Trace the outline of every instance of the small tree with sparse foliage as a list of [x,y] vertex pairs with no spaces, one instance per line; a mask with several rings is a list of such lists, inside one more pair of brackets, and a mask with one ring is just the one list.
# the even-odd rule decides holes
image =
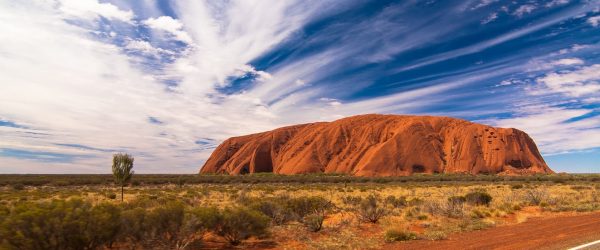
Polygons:
[[132,170],[133,166],[134,158],[128,154],[117,153],[119,154],[113,155],[113,161],[112,170],[115,181],[121,188],[121,199],[123,202],[124,187],[131,179],[134,173]]

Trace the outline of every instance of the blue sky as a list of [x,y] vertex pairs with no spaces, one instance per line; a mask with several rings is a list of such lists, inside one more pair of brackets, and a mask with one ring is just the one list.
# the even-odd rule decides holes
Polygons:
[[532,136],[551,168],[559,172],[600,172],[600,0],[501,1],[497,0],[439,1],[160,1],[35,0],[31,1],[0,1],[0,173],[108,173],[112,152],[128,152],[136,156],[136,173],[195,173],[218,144],[227,137],[263,131],[290,124],[332,120],[351,115],[369,113],[418,114],[452,116],[495,126],[520,128]]

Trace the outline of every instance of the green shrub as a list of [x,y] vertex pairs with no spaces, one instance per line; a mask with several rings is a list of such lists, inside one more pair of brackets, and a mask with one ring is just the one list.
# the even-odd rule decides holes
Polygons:
[[146,223],[146,211],[143,207],[139,207],[132,209],[128,210],[124,210],[121,214],[121,231],[119,235],[120,240],[130,243],[132,249],[136,249],[137,244],[143,243],[149,239],[150,235],[150,227],[149,223]]
[[13,184],[12,187],[13,189],[18,191],[26,189],[25,188],[25,186],[24,185],[20,183],[15,183],[17,184]]
[[315,213],[323,213],[331,208],[332,206],[331,202],[321,197],[312,196],[310,197],[299,197],[291,199],[288,202],[287,207],[298,221],[302,221],[304,217],[310,214]]
[[464,214],[464,203],[466,202],[466,198],[462,196],[451,196],[453,197],[449,197],[447,203],[441,209],[442,213],[446,216],[452,218],[458,218],[463,216]]
[[545,189],[541,189],[537,188],[539,189],[529,189],[525,191],[524,199],[531,205],[539,205],[548,198],[548,193]]
[[147,212],[145,218],[145,223],[149,238],[165,244],[170,247],[176,247],[183,236],[181,234],[183,228],[185,211],[182,203],[174,201],[170,201],[170,202],[155,208]]
[[204,234],[210,230],[214,229],[222,219],[222,215],[218,209],[214,207],[198,207],[193,209],[186,212],[184,218],[184,223],[178,232],[176,232],[177,239],[175,247],[179,249],[184,249],[191,243],[200,240]]
[[419,215],[416,217],[418,220],[427,220],[428,218],[428,216],[423,214]]
[[117,195],[114,193],[106,193],[105,196],[109,199],[116,199]]
[[399,241],[404,241],[413,240],[417,239],[417,235],[413,232],[408,231],[404,230],[394,229],[387,229],[384,235],[384,240],[389,243]]
[[452,196],[448,198],[448,202],[450,203],[461,204],[466,202],[467,201],[466,197],[462,196]]
[[424,200],[419,198],[416,198],[416,197],[408,201],[408,206],[419,206],[423,204],[424,202]]
[[355,206],[359,204],[362,200],[363,199],[359,196],[344,196],[346,197],[342,197],[342,202],[346,205]]
[[447,234],[443,231],[439,231],[435,230],[437,231],[429,231],[425,232],[424,237],[426,239],[435,241],[438,240],[442,240],[447,239]]
[[207,231],[214,228],[221,219],[221,215],[218,209],[211,207],[197,207],[186,211],[180,202],[171,202],[150,210],[139,207],[123,211],[121,218],[121,225],[120,240],[129,243],[132,249],[136,248],[139,243],[144,248],[155,248],[159,246],[169,249],[183,249],[191,243],[200,240]]
[[303,223],[307,228],[309,231],[313,232],[317,232],[321,230],[323,225],[324,220],[324,216],[319,214],[313,214],[306,216],[303,221]]
[[186,181],[184,178],[185,177],[180,176],[178,178],[177,176],[176,183],[179,188],[181,188],[185,185]]
[[395,208],[401,208],[406,206],[407,204],[406,197],[403,196],[398,198],[392,195],[386,196],[385,203],[390,205]]
[[96,241],[98,246],[101,246],[104,242],[110,248],[117,239],[120,230],[121,224],[121,209],[109,203],[105,203],[94,206],[91,210],[90,222],[86,231],[88,231],[89,235],[88,237],[93,239],[93,241]]
[[236,208],[228,208],[223,211],[219,221],[215,227],[215,231],[218,235],[224,237],[231,245],[237,245],[241,243],[241,241],[253,236],[259,237],[263,236],[267,233],[267,229],[269,222],[269,218],[257,211],[242,207],[238,207]]
[[249,207],[255,210],[259,211],[270,218],[273,223],[277,225],[281,225],[291,220],[293,217],[292,213],[287,207],[286,201],[279,199],[272,199],[268,200],[264,200],[253,202]]
[[90,203],[75,199],[67,201],[55,201],[40,203],[21,203],[13,208],[0,226],[0,238],[4,239],[5,246],[9,249],[95,249],[103,246],[110,247],[116,238],[120,228],[120,210],[112,204],[102,204],[92,207]]
[[465,197],[466,201],[470,204],[480,206],[484,205],[487,206],[491,203],[492,199],[492,196],[486,192],[482,191],[477,191],[466,194]]
[[377,198],[373,195],[370,195],[360,203],[357,208],[356,213],[359,219],[363,221],[372,223],[376,223],[383,217],[388,214],[387,210],[382,206]]

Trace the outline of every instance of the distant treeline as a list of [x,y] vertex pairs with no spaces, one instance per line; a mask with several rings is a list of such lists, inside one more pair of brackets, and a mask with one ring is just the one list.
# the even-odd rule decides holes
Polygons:
[[[208,175],[188,174],[184,175],[168,174],[135,174],[130,185],[136,186],[143,185],[156,185],[173,184],[177,185],[196,184],[226,184],[245,183],[249,184],[268,183],[387,183],[430,183],[439,182],[443,183],[458,182],[551,182],[555,183],[586,182],[600,182],[600,174],[562,174],[515,176],[450,174],[418,175],[395,177],[357,177],[345,175],[333,174],[280,175],[269,173],[257,173],[246,175],[233,176],[227,175]],[[113,176],[108,174],[5,174],[0,176],[0,186],[71,186],[94,185],[113,185],[114,181]]]

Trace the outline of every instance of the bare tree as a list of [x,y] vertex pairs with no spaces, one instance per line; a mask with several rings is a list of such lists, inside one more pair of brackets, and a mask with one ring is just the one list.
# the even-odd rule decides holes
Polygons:
[[113,161],[112,170],[115,181],[116,184],[120,185],[121,189],[121,199],[123,202],[124,187],[131,179],[134,173],[132,170],[133,166],[134,158],[128,154],[119,153],[113,155]]

